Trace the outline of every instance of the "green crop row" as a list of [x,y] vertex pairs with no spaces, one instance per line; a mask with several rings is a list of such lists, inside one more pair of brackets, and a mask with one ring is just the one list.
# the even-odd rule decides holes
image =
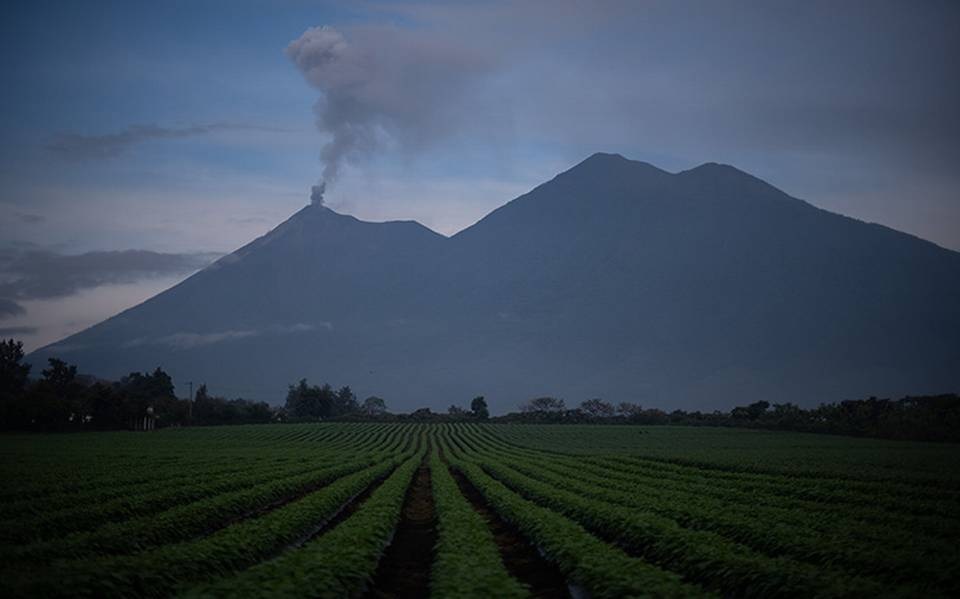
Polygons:
[[649,471],[642,466],[628,465],[611,458],[586,458],[581,461],[581,468],[594,470],[608,479],[631,483],[642,481],[654,481],[660,487],[682,489],[722,501],[744,502],[748,504],[794,509],[818,515],[823,526],[828,526],[828,521],[837,518],[861,522],[865,529],[899,531],[901,535],[922,533],[934,537],[955,537],[956,529],[952,535],[944,527],[944,519],[937,516],[893,511],[867,503],[857,503],[826,501],[824,495],[806,481],[795,481],[799,489],[789,490],[780,485],[771,485],[753,475],[747,479],[720,479],[689,473],[666,471]]
[[452,459],[452,465],[462,473],[500,516],[518,528],[522,534],[538,547],[550,561],[554,562],[568,579],[585,588],[593,598],[637,597],[679,597],[704,596],[709,594],[697,586],[684,583],[680,577],[641,560],[630,557],[621,550],[598,539],[582,527],[557,513],[526,500],[486,474],[480,466],[461,458]]
[[167,596],[189,581],[202,581],[232,573],[274,556],[288,546],[302,540],[335,514],[354,497],[392,471],[397,466],[398,456],[342,478],[318,491],[254,519],[245,520],[198,540],[161,546],[131,555],[81,559],[65,562],[56,562],[46,569],[44,575],[6,576],[0,581],[0,593],[7,597],[61,596],[80,597],[102,597],[119,595],[149,597]]
[[487,449],[483,456],[499,459],[526,475],[569,491],[612,504],[651,512],[673,519],[684,527],[712,531],[764,553],[787,556],[833,568],[840,566],[859,574],[875,574],[880,578],[895,583],[937,581],[947,585],[954,576],[947,566],[954,545],[934,538],[920,539],[928,551],[920,552],[902,541],[906,534],[915,542],[916,530],[912,534],[901,527],[870,526],[811,505],[805,509],[770,507],[776,500],[757,493],[723,497],[727,502],[721,510],[711,488],[700,484],[692,490],[651,477],[613,477],[593,464],[586,465],[578,458],[531,454],[526,451]]
[[198,480],[198,476],[203,478],[225,476],[268,465],[279,466],[281,462],[263,458],[249,458],[241,462],[222,458],[220,463],[201,468],[194,465],[173,464],[165,467],[172,472],[150,470],[157,478],[133,484],[125,484],[118,471],[116,479],[101,483],[96,487],[80,491],[67,491],[50,495],[37,499],[23,499],[0,504],[0,530],[11,522],[22,522],[22,518],[29,518],[84,506],[144,495]]
[[955,493],[960,491],[960,473],[950,467],[956,460],[956,450],[947,444],[861,439],[831,435],[705,427],[659,426],[625,426],[504,424],[489,428],[498,437],[514,445],[567,454],[594,455],[630,455],[710,470],[785,476],[797,479],[832,480],[840,487],[852,482],[877,483],[879,493],[889,482]]
[[185,504],[224,493],[316,470],[316,466],[307,466],[300,464],[290,464],[285,468],[272,464],[261,464],[255,467],[229,471],[223,474],[203,476],[197,472],[188,483],[179,485],[166,482],[164,487],[152,487],[144,492],[100,502],[84,502],[68,509],[46,512],[33,517],[23,517],[12,522],[0,522],[0,539],[3,543],[24,544],[91,529],[107,523],[118,523],[136,516],[156,513],[175,506]]
[[901,483],[866,482],[855,480],[844,481],[832,478],[819,479],[809,476],[800,477],[769,472],[743,471],[705,467],[697,462],[675,461],[662,461],[626,456],[612,456],[610,460],[622,463],[630,469],[647,467],[658,469],[660,474],[675,473],[681,476],[698,475],[712,482],[722,481],[733,486],[757,486],[778,494],[796,497],[821,503],[837,504],[847,509],[864,507],[881,508],[889,513],[922,515],[955,513],[960,504],[960,495],[954,492]]
[[[13,455],[2,463],[0,471],[8,483],[0,492],[0,509],[13,505],[91,490],[96,491],[105,486],[116,489],[126,485],[151,484],[165,477],[180,478],[186,474],[223,467],[225,457],[246,461],[262,457],[265,452],[276,451],[277,457],[285,455],[295,457],[314,450],[325,451],[354,450],[365,442],[397,431],[384,425],[354,425],[333,424],[324,426],[296,425],[280,427],[232,427],[228,429],[198,429],[166,430],[153,436],[134,433],[101,433],[84,437],[83,451],[78,453],[71,448],[60,449],[60,438],[56,436],[27,436],[21,440],[26,446],[20,449],[21,455]],[[292,453],[287,444],[296,441],[305,442]],[[116,445],[124,446],[129,453],[117,453]]]
[[528,597],[530,592],[509,575],[502,562],[491,532],[486,523],[462,495],[455,481],[440,458],[438,450],[434,450],[430,460],[433,493],[438,523],[438,540],[431,578],[431,594],[435,597],[457,597],[462,599],[496,597],[506,599]]
[[[500,451],[513,456],[525,456],[539,465],[562,463],[583,472],[592,471],[605,480],[630,485],[651,485],[663,490],[688,491],[702,497],[708,496],[726,502],[744,505],[755,511],[769,510],[778,523],[784,523],[786,507],[792,509],[794,514],[803,514],[800,526],[846,537],[851,536],[860,539],[874,538],[876,542],[901,544],[904,535],[932,547],[949,543],[960,534],[960,522],[940,516],[892,511],[861,501],[855,503],[827,501],[828,496],[837,497],[837,485],[825,483],[818,485],[808,479],[792,480],[794,489],[778,478],[764,475],[705,471],[693,468],[623,456],[577,457],[545,453],[504,444],[487,431],[482,438],[484,456],[491,451]],[[959,511],[941,503],[938,508],[953,514]],[[892,505],[903,505],[895,499],[888,498]]]
[[[152,433],[10,436],[0,439],[0,479],[0,593],[1,597],[50,596],[219,596],[258,595],[338,597],[365,593],[398,523],[406,491],[425,452],[429,460],[438,536],[432,563],[415,577],[430,580],[429,595],[436,597],[527,597],[531,591],[510,574],[517,568],[538,569],[501,550],[488,522],[460,490],[463,483],[479,493],[488,508],[513,528],[563,575],[558,582],[596,598],[642,596],[960,596],[960,565],[953,541],[960,533],[960,477],[944,471],[942,485],[934,479],[950,448],[746,431],[617,426],[315,423],[309,424],[170,429]],[[334,516],[347,504],[352,515]],[[915,456],[933,456],[927,466]]]
[[824,569],[841,569],[859,575],[870,575],[894,584],[910,583],[921,584],[932,582],[944,587],[957,585],[957,575],[948,565],[953,545],[925,540],[927,548],[941,551],[919,552],[891,534],[881,542],[872,542],[866,534],[872,531],[862,526],[852,527],[826,517],[824,527],[816,512],[776,509],[732,503],[719,510],[716,500],[689,493],[665,492],[654,484],[639,486],[607,480],[581,468],[557,467],[550,463],[514,461],[508,464],[520,473],[558,488],[610,505],[648,512],[669,518],[686,528],[712,531],[768,555],[783,556],[817,564]]
[[[207,532],[223,524],[275,502],[302,494],[392,455],[399,451],[407,439],[404,435],[390,434],[379,436],[370,447],[382,442],[377,452],[349,456],[349,460],[338,459],[337,454],[326,454],[325,461],[336,465],[317,466],[305,472],[283,475],[278,478],[268,477],[245,489],[218,494],[212,488],[200,495],[206,499],[180,505],[153,515],[147,515],[120,522],[108,524],[97,529],[71,534],[62,538],[16,547],[0,548],[0,559],[31,562],[44,561],[56,558],[82,557],[88,555],[125,553],[167,542],[174,542]],[[292,463],[300,466],[299,460]],[[245,475],[238,478],[249,479]]]
[[206,499],[181,505],[158,514],[139,517],[120,523],[107,525],[91,531],[73,534],[60,539],[39,542],[1,552],[0,559],[4,562],[42,562],[60,558],[85,558],[96,555],[129,553],[165,543],[175,542],[205,533],[237,518],[277,501],[313,490],[379,461],[377,457],[365,456],[359,460],[351,461],[240,490],[213,496]]
[[686,578],[700,582],[720,592],[756,597],[863,596],[876,596],[882,587],[870,580],[836,574],[810,565],[790,560],[765,556],[714,533],[683,528],[674,521],[650,513],[604,504],[532,479],[500,463],[486,460],[484,469],[507,487],[548,508],[571,518],[597,534],[662,567],[680,573]]
[[191,589],[186,593],[186,597],[248,597],[268,595],[273,598],[296,597],[337,598],[355,596],[371,583],[380,558],[389,544],[400,516],[405,494],[413,475],[423,458],[422,451],[406,461],[348,518],[319,538],[272,560],[262,563],[234,576]]
[[[933,513],[954,514],[960,506],[960,492],[930,487],[905,481],[843,479],[828,475],[815,476],[811,473],[781,472],[771,469],[739,469],[729,465],[716,465],[694,460],[654,458],[629,455],[609,455],[602,457],[581,456],[588,463],[622,464],[630,473],[646,471],[661,478],[676,476],[686,479],[699,478],[710,485],[727,484],[740,488],[755,486],[763,489],[772,495],[789,495],[822,503],[836,503],[842,505],[844,509],[881,506],[900,517],[907,511],[921,515]],[[487,446],[498,446],[503,449],[523,450],[515,445],[509,445],[487,428],[478,428],[477,432]]]
[[96,466],[85,464],[80,468],[72,460],[67,458],[52,464],[38,464],[39,458],[29,465],[36,472],[32,481],[28,472],[5,474],[10,481],[23,481],[5,489],[0,504],[16,509],[29,502],[47,499],[60,495],[74,494],[101,489],[106,482],[117,488],[148,484],[162,477],[179,478],[184,475],[184,468],[201,469],[216,465],[214,459],[186,460],[146,455],[136,462],[125,456],[120,460],[104,459]]

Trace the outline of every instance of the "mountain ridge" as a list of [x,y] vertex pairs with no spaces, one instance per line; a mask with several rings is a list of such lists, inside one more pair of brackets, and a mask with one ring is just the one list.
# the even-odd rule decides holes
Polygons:
[[495,210],[450,238],[412,221],[366,222],[321,206],[307,206],[269,232],[160,295],[29,357],[35,362],[66,346],[62,356],[94,374],[114,376],[163,364],[180,380],[203,380],[226,394],[278,400],[286,384],[305,376],[393,399],[396,409],[445,406],[484,393],[498,412],[534,395],[553,394],[577,401],[595,396],[668,407],[725,408],[737,402],[766,398],[805,403],[870,395],[950,391],[960,387],[953,365],[960,363],[960,254],[913,236],[822,210],[732,166],[708,163],[676,174],[615,154],[597,153]]

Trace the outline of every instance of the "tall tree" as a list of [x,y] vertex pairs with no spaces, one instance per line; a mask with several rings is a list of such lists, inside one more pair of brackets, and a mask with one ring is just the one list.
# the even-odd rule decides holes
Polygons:
[[57,358],[48,358],[49,367],[42,371],[43,380],[56,392],[65,395],[76,381],[77,375],[77,366],[68,364]]
[[309,386],[305,378],[299,381],[296,385],[289,385],[285,408],[290,417],[297,419],[316,419],[320,417],[318,397],[319,389],[315,386]]
[[378,415],[386,412],[386,406],[385,402],[382,398],[375,396],[370,396],[364,400],[361,410],[368,415]]
[[476,396],[471,402],[471,410],[474,416],[475,417],[480,420],[487,420],[489,417],[489,412],[487,404],[483,396]]
[[359,407],[356,397],[352,390],[349,386],[344,386],[336,392],[333,412],[332,416],[337,416],[352,413],[358,411]]
[[0,341],[0,401],[9,400],[19,396],[24,390],[29,375],[30,365],[21,363],[24,355],[22,342],[11,339]]
[[614,407],[610,404],[598,398],[583,401],[580,405],[580,411],[591,418],[606,418],[614,416],[615,411]]
[[619,415],[629,419],[633,419],[638,417],[642,414],[643,410],[642,406],[640,404],[628,402],[620,402],[618,405],[616,410]]
[[565,408],[565,404],[564,400],[551,397],[539,397],[530,400],[521,406],[521,411],[526,412],[562,412]]

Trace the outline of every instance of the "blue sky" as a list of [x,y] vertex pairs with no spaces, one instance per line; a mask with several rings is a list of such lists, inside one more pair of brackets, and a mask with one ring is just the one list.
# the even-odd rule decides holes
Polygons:
[[[308,201],[309,188],[323,176],[322,152],[334,130],[317,124],[318,115],[367,136],[342,156],[340,173],[327,190],[327,205],[369,220],[411,218],[448,235],[596,151],[618,152],[674,171],[709,161],[730,163],[825,209],[890,226],[960,251],[960,131],[958,61],[960,54],[960,8],[953,2],[594,2],[402,3],[196,0],[188,2],[6,2],[0,28],[4,88],[0,113],[0,244],[9,262],[27,250],[62,255],[135,249],[169,253],[228,252],[270,229]],[[57,297],[18,297],[22,310],[0,317],[0,333],[19,332],[32,346],[93,323],[181,279],[187,272],[150,270],[131,264],[129,272],[101,277],[98,285]],[[313,27],[329,26],[346,49],[338,58],[347,69],[317,70],[316,43],[298,61],[285,49]],[[0,278],[20,276],[0,263]]]

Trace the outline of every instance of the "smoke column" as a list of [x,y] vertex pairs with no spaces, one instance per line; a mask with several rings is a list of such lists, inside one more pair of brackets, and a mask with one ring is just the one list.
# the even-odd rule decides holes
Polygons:
[[325,187],[335,181],[345,161],[369,156],[387,144],[407,152],[414,152],[447,135],[469,117],[460,104],[470,85],[492,66],[489,59],[433,32],[424,30],[411,31],[388,27],[351,27],[349,41],[340,31],[328,26],[310,28],[287,46],[285,53],[312,86],[322,93],[314,107],[317,128],[329,136],[320,153],[323,169],[321,183],[312,190],[311,203],[322,204]]
[[310,198],[312,206],[324,206],[324,196],[326,185],[325,181],[311,187],[311,194]]

